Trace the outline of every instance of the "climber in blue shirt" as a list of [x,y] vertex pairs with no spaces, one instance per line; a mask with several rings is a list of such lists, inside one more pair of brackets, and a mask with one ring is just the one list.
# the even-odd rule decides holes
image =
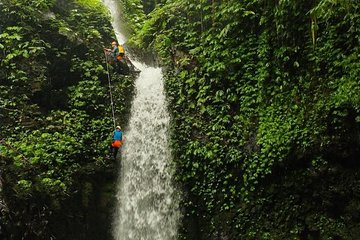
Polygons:
[[119,149],[122,145],[122,134],[121,127],[119,126],[117,126],[113,134],[111,147],[110,148],[111,153],[113,154],[114,160],[116,160],[116,157]]
[[117,61],[117,56],[118,58],[119,52],[118,43],[115,41],[114,40],[111,44],[112,49],[108,48],[104,48],[104,52],[105,51],[107,55],[111,56],[110,63],[111,64]]

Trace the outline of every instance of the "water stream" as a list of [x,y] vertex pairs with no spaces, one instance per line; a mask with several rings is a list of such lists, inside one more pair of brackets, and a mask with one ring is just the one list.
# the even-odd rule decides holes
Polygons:
[[[172,179],[173,173],[172,161],[168,135],[170,118],[167,109],[161,69],[147,66],[141,62],[132,61],[141,72],[135,83],[135,90],[136,94],[133,100],[129,125],[124,133],[124,144],[121,150],[121,170],[117,184],[118,188],[116,196],[118,200],[114,215],[113,226],[113,236],[115,240],[169,240],[176,239],[178,224],[180,218],[178,192],[174,187]],[[125,40],[118,17],[119,13],[115,0],[102,0],[109,9],[113,17],[113,25],[119,42],[123,44]]]

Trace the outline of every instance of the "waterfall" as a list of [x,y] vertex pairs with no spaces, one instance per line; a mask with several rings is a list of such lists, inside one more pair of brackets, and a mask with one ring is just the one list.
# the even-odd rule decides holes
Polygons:
[[[134,60],[136,66],[141,72],[135,83],[135,96],[132,105],[129,125],[124,133],[124,143],[121,153],[120,175],[118,179],[116,196],[117,200],[113,224],[113,236],[115,240],[171,240],[177,238],[177,230],[180,217],[178,191],[174,187],[172,179],[173,173],[173,168],[168,134],[170,117],[167,109],[161,69],[147,66]],[[114,22],[119,13],[115,0],[104,0],[104,4],[110,9]],[[126,40],[121,33],[121,24],[112,22],[120,44]]]

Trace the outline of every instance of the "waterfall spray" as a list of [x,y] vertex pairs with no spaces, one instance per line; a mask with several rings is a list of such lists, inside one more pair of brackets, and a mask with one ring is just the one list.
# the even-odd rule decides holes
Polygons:
[[122,165],[117,194],[119,205],[115,219],[114,230],[115,239],[119,240],[132,239],[137,240],[144,239],[168,240],[175,239],[177,234],[177,226],[179,218],[178,205],[176,192],[172,184],[172,176],[171,155],[168,140],[168,136],[169,116],[165,104],[165,99],[161,77],[161,70],[153,68],[141,68],[142,72],[136,82],[137,93],[133,102],[133,106],[131,114],[129,130],[126,134],[126,139],[122,154]]
[[[169,114],[167,110],[161,69],[150,67],[134,61],[134,65],[142,71],[135,83],[135,97],[132,104],[130,123],[124,134],[124,142],[121,160],[121,171],[117,185],[117,202],[114,216],[113,229],[113,236],[115,240],[171,240],[176,239],[179,219],[180,219],[179,204],[179,194],[172,181],[173,169],[169,140]],[[104,0],[104,4],[109,8],[113,16],[113,27],[120,43],[124,41],[119,22],[114,23],[119,11],[114,0]]]

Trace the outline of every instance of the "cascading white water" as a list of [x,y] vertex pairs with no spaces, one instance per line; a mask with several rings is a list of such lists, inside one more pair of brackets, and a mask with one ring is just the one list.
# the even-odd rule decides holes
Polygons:
[[[169,114],[167,110],[162,77],[161,69],[150,67],[134,61],[135,66],[141,70],[141,72],[135,83],[136,94],[132,104],[130,123],[128,129],[124,134],[124,144],[121,153],[121,171],[118,182],[117,197],[118,201],[114,217],[113,234],[115,240],[169,240],[176,239],[178,224],[180,218],[178,193],[172,182],[173,169],[168,137],[169,125]],[[104,0],[104,4],[109,8],[115,20],[114,14],[118,14],[117,6],[114,0]],[[121,44],[125,39],[121,33],[120,24],[113,24],[118,39]]]
[[120,14],[116,0],[103,0],[104,5],[108,8],[112,17],[112,25],[115,32],[116,37],[119,43],[123,44],[126,40],[126,39],[123,28],[122,29]]
[[122,154],[121,175],[119,181],[117,197],[119,201],[114,227],[114,235],[116,240],[124,240],[128,239],[141,240],[170,240],[176,238],[179,215],[176,194],[172,185],[171,178],[172,174],[171,169],[171,156],[168,144],[168,134],[169,116],[166,109],[165,100],[161,78],[161,69],[150,68],[141,68],[142,72],[136,82],[136,88],[137,92],[133,104],[130,121],[129,131],[125,134],[126,138]]

